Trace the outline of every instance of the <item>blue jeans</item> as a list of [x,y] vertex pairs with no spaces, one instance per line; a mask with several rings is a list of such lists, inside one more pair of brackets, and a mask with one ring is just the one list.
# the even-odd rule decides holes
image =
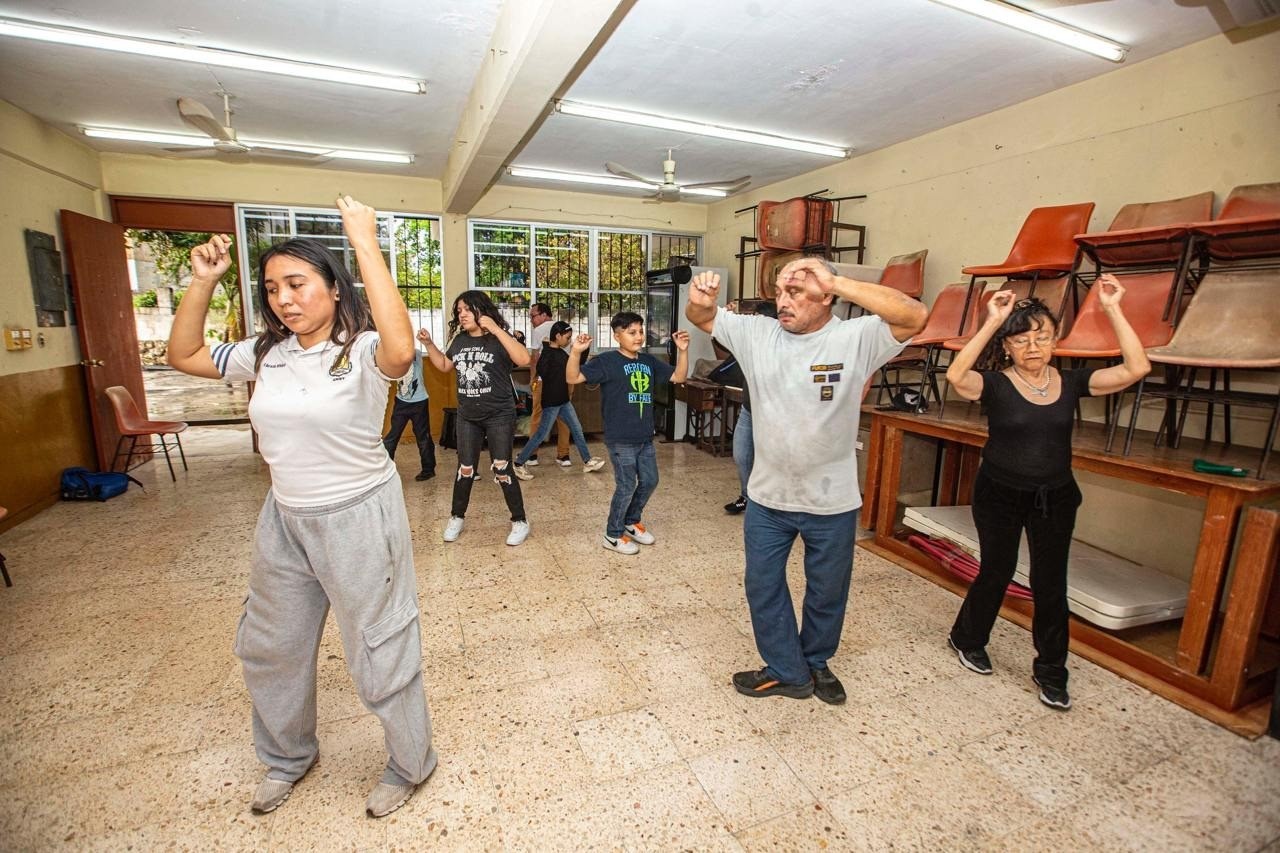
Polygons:
[[615,476],[615,490],[611,501],[606,533],[611,538],[620,538],[625,532],[625,528],[640,522],[644,508],[658,484],[659,476],[653,440],[640,443],[615,443],[606,445]]
[[[789,685],[810,681],[810,669],[823,669],[839,645],[851,579],[858,510],[829,515],[773,510],[748,499],[743,532],[746,556],[745,588],[757,647],[770,675]],[[797,534],[805,544],[804,567],[806,581],[802,623],[798,632],[786,575],[787,561]]]
[[740,495],[745,498],[747,494],[747,488],[754,461],[754,448],[752,434],[752,423],[750,410],[744,407],[740,409],[733,431],[732,455],[739,474],[741,491]]
[[523,465],[534,455],[541,444],[549,435],[557,420],[562,420],[570,429],[572,441],[578,450],[584,463],[590,461],[590,453],[578,418],[571,402],[558,405],[542,407],[540,420],[536,431],[530,438],[515,461],[515,465]]

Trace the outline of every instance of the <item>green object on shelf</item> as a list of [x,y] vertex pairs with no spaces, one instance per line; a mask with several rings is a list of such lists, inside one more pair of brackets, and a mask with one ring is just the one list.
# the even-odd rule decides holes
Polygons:
[[1193,462],[1193,470],[1200,473],[1217,474],[1244,478],[1248,475],[1248,469],[1217,463],[1210,462],[1206,460],[1197,458]]

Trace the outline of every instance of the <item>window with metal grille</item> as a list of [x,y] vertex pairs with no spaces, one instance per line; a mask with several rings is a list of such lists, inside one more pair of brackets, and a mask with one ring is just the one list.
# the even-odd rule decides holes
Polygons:
[[591,334],[597,348],[614,348],[609,322],[614,314],[625,310],[644,315],[644,271],[666,264],[676,255],[698,260],[701,238],[691,235],[655,234],[651,232],[579,226],[473,220],[470,229],[472,286],[488,293],[513,329],[529,334],[528,308],[535,302],[547,303],[554,318],[568,322],[576,332]]
[[[409,310],[414,329],[426,327],[435,339],[443,340],[445,320],[442,299],[442,270],[441,225],[438,217],[379,212],[377,227],[379,241],[396,285]],[[305,237],[317,240],[333,251],[354,274],[358,276],[355,254],[342,231],[341,217],[335,209],[321,209],[237,205],[243,279],[252,291],[250,302],[255,315],[252,327],[260,328],[255,313],[263,308],[257,302],[257,277],[259,257],[272,245],[296,237]]]

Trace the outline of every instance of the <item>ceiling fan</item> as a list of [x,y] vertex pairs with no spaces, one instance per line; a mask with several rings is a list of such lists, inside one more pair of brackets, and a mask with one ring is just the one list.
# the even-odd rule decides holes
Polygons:
[[739,191],[749,184],[751,179],[750,175],[728,180],[711,181],[680,185],[676,183],[675,174],[676,165],[672,149],[668,149],[666,158],[663,162],[663,179],[659,180],[643,177],[613,162],[606,162],[605,169],[614,175],[646,184],[655,188],[655,192],[648,198],[652,202],[678,201],[685,190],[711,189],[721,190],[730,195]]
[[192,98],[180,97],[177,101],[178,111],[183,121],[210,137],[212,141],[208,147],[171,147],[165,149],[180,158],[199,158],[216,157],[241,161],[262,157],[318,162],[328,159],[322,154],[300,147],[295,149],[284,144],[268,145],[258,143],[248,144],[239,140],[231,122],[231,112],[229,102],[232,96],[220,88],[217,94],[222,97],[224,118],[221,123],[204,104]]

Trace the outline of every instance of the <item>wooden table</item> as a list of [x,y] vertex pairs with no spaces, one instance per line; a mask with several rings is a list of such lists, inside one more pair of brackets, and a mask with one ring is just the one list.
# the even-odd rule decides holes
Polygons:
[[[1073,468],[1201,498],[1205,503],[1186,609],[1177,638],[1176,652],[1168,657],[1134,645],[1116,634],[1072,617],[1071,624],[1072,650],[1218,722],[1252,733],[1259,730],[1253,713],[1247,721],[1238,713],[1242,707],[1270,695],[1275,659],[1260,670],[1253,659],[1258,630],[1268,609],[1275,609],[1279,584],[1268,583],[1276,560],[1272,549],[1264,557],[1237,560],[1228,591],[1226,581],[1242,507],[1280,496],[1280,480],[1203,475],[1190,469],[1193,457],[1248,467],[1256,462],[1257,450],[1186,441],[1182,450],[1154,447],[1151,434],[1143,434],[1130,457],[1104,452],[1105,432],[1100,424],[1087,423],[1077,427],[1073,444]],[[938,475],[940,505],[968,503],[987,432],[976,406],[957,405],[943,418],[863,407],[871,428],[863,517],[875,528],[874,548],[962,595],[967,585],[923,554],[895,536],[904,436],[928,436],[941,442],[943,457]],[[1030,604],[1007,599],[1002,614],[1025,627],[1030,625]],[[1230,594],[1228,608],[1218,619],[1219,605]]]

